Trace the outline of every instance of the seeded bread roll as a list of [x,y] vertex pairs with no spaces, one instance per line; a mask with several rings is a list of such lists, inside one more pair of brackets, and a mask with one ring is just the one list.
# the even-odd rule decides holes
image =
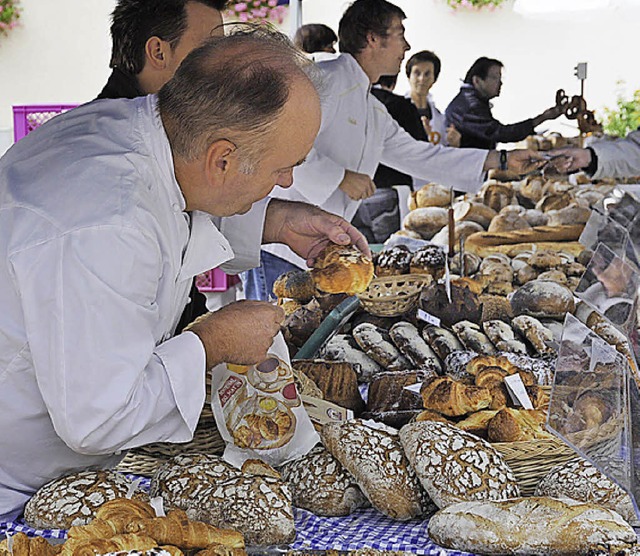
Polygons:
[[[132,481],[120,473],[114,471],[103,470],[99,471],[85,471],[72,474],[50,482],[41,487],[26,504],[24,514],[25,521],[29,526],[39,529],[67,529],[73,526],[86,525],[95,517],[96,510],[105,502],[119,498],[125,498],[132,487]],[[138,489],[133,489],[135,500],[148,500],[148,496]]]
[[354,328],[352,332],[354,338],[362,350],[384,368],[388,370],[407,370],[412,367],[411,363],[400,352],[391,341],[388,332],[369,323],[362,323]]
[[461,501],[482,500],[502,500],[519,496],[519,489],[513,473],[497,451],[487,442],[452,425],[431,421],[423,421],[408,424],[400,430],[399,436],[407,456],[426,491],[440,509]]
[[626,492],[589,462],[581,458],[577,458],[554,467],[549,472],[538,484],[535,491],[535,496],[547,496],[557,498],[569,498],[582,502],[592,503],[616,511],[629,523],[635,526],[638,521],[629,494]]
[[409,520],[423,515],[435,509],[433,505],[422,488],[404,453],[397,435],[389,431],[371,427],[359,420],[352,420],[341,423],[333,423],[324,426],[320,432],[323,443],[327,449],[354,477],[365,495],[376,509],[382,513],[397,520]]
[[312,277],[317,288],[325,293],[345,293],[351,295],[362,292],[367,288],[373,277],[373,262],[353,246],[343,246],[335,244],[330,244],[316,258],[315,265],[311,272]]
[[394,343],[405,357],[414,365],[414,368],[425,368],[432,369],[438,373],[441,373],[441,364],[435,353],[427,344],[421,336],[417,328],[412,323],[402,321],[393,325],[389,331],[389,335]]
[[622,554],[637,543],[636,533],[617,513],[601,507],[572,500],[541,497],[528,497],[510,500],[461,502],[438,512],[430,519],[428,527],[429,537],[444,548],[488,555],[517,555],[534,554],[560,556],[575,556],[595,553]]
[[293,495],[293,502],[294,506],[305,509],[321,516],[343,516],[348,515],[359,508],[368,506],[369,502],[358,486],[355,480],[338,461],[323,446],[318,445],[307,455],[284,465],[281,469],[283,476]]
[[310,301],[316,293],[315,285],[310,272],[301,270],[294,270],[285,273],[278,277],[273,285],[273,293],[278,298],[285,298],[294,299],[304,303]]

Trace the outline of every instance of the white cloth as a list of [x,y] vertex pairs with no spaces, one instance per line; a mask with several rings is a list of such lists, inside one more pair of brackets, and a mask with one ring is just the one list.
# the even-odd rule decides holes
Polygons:
[[[121,450],[156,441],[183,442],[191,439],[205,401],[205,351],[196,335],[188,332],[172,337],[187,300],[193,276],[240,255],[247,267],[257,264],[265,203],[255,207],[252,215],[218,222],[229,242],[206,213],[185,214],[185,201],[174,175],[172,154],[157,111],[155,95],[131,100],[107,100],[90,103],[57,117],[18,142],[0,161],[0,395],[0,520],[15,517],[35,490],[52,479],[76,470],[114,465],[122,456]],[[243,261],[237,259],[227,267],[243,268]]]
[[596,153],[598,158],[598,164],[597,169],[593,177],[597,179],[599,178],[612,177],[616,178],[640,176],[640,129],[628,134],[626,138],[610,141],[599,141],[595,142],[590,145]]
[[[341,54],[336,59],[317,63],[324,76],[324,87],[321,92],[322,120],[320,131],[306,162],[294,170],[294,185],[288,189],[276,188],[272,193],[273,197],[309,202],[351,221],[361,201],[353,201],[338,187],[347,169],[373,177],[379,162],[408,174],[466,191],[477,191],[483,182],[483,167],[487,154],[485,150],[447,148],[415,140],[396,123],[381,102],[371,95],[369,79],[355,59],[350,54]],[[306,268],[306,262],[284,245],[266,245],[264,249],[301,267]]]

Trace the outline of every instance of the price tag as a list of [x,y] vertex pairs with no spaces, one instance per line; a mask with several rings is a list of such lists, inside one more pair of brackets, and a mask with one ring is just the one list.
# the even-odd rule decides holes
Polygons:
[[504,382],[507,388],[509,394],[514,403],[526,409],[534,409],[533,405],[526,390],[525,386],[519,374],[515,373],[515,374],[504,377]]
[[323,425],[329,423],[343,422],[354,418],[353,411],[342,407],[336,404],[315,397],[304,395],[300,396],[308,415],[311,421]]
[[441,320],[437,317],[421,309],[417,309],[417,318],[435,326],[441,326]]
[[150,498],[149,503],[154,510],[157,517],[165,517],[165,513],[163,505],[163,499],[160,495],[159,497]]
[[142,479],[143,478],[137,478],[131,483],[125,496],[125,498],[130,499],[131,499],[137,490]]
[[423,383],[417,383],[412,385],[406,386],[402,389],[404,389],[419,395],[421,390],[422,384]]

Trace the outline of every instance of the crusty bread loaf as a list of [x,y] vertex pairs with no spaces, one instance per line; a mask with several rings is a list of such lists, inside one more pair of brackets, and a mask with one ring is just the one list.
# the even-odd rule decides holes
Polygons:
[[346,293],[350,295],[363,292],[367,288],[373,277],[374,268],[372,260],[366,257],[354,246],[343,246],[335,244],[330,244],[317,256],[311,274],[317,289],[327,293]]
[[585,459],[577,458],[552,468],[546,476],[536,485],[535,496],[546,496],[558,498],[569,498],[582,502],[589,502],[616,511],[630,524],[635,525],[638,521],[629,494],[620,487]]
[[400,431],[399,435],[407,457],[426,491],[440,509],[463,500],[501,500],[519,496],[519,489],[513,473],[497,451],[485,441],[452,425],[431,421],[421,421],[406,425]]
[[487,355],[492,355],[496,353],[496,349],[487,336],[482,331],[478,325],[472,322],[466,320],[462,320],[452,325],[453,330],[466,349]]
[[527,353],[525,344],[516,338],[513,330],[511,326],[501,320],[493,320],[483,322],[483,330],[495,346],[500,351],[504,351],[523,354]]
[[244,474],[224,461],[220,456],[201,454],[179,455],[161,465],[152,477],[150,495],[162,497],[166,509],[178,508],[184,510],[189,518],[207,523],[222,529],[233,529],[242,533],[248,545],[257,545],[289,543],[295,538],[291,493],[283,481],[272,477]]
[[358,376],[359,381],[367,383],[371,381],[373,377],[385,369],[363,352],[359,347],[351,335],[341,334],[337,334],[320,350],[319,356],[325,359],[346,362],[350,363]]
[[496,216],[497,212],[488,206],[482,203],[474,203],[467,201],[460,201],[455,203],[453,207],[454,211],[454,218],[456,222],[469,221],[478,223],[485,229],[487,229],[492,219]]
[[540,497],[530,497],[511,500],[462,502],[439,511],[430,519],[428,529],[430,538],[443,547],[456,550],[489,555],[516,555],[534,554],[556,556],[569,556],[588,555],[592,550],[605,549],[607,554],[616,554],[615,549],[633,546],[637,541],[635,532],[616,512],[594,505],[571,500]]
[[406,371],[389,371],[378,374],[370,383],[367,399],[367,412],[382,412],[415,410],[422,408],[422,398],[414,392],[407,390],[406,387],[438,375],[434,370],[408,370]]
[[445,207],[449,205],[451,201],[452,195],[451,189],[442,185],[435,183],[428,183],[421,187],[419,190],[412,194],[415,198],[416,208],[435,207]]
[[444,361],[448,355],[455,351],[463,350],[464,348],[456,336],[451,332],[443,328],[432,325],[427,325],[422,330],[422,336],[436,354],[440,360]]
[[567,312],[572,313],[575,308],[575,304],[572,292],[566,287],[556,282],[536,279],[528,282],[518,289],[511,298],[511,304],[514,315],[529,315],[534,317],[557,318],[563,319]]
[[[42,529],[67,529],[72,526],[88,524],[95,516],[95,512],[103,503],[116,498],[125,498],[132,486],[132,481],[120,473],[114,471],[103,470],[99,471],[85,471],[72,474],[50,482],[41,487],[26,504],[24,514],[25,522],[32,527]],[[148,496],[139,489],[134,489],[134,498],[141,500],[148,500]]]
[[555,350],[550,343],[553,341],[553,333],[539,321],[534,317],[527,315],[520,315],[512,319],[512,325],[531,345],[539,355],[551,355],[555,354]]
[[273,294],[278,298],[290,298],[305,303],[311,300],[316,293],[315,284],[309,271],[298,270],[294,270],[285,273],[278,277],[273,285]]
[[524,217],[514,212],[510,212],[503,214],[498,214],[491,222],[488,228],[488,233],[496,233],[509,232],[519,230],[524,230],[531,229],[531,225],[529,223]]
[[416,368],[432,369],[440,373],[441,369],[441,364],[435,353],[421,336],[418,330],[413,324],[403,321],[395,323],[390,329],[389,334],[392,340],[401,352]]
[[434,509],[421,486],[404,453],[397,435],[389,431],[371,427],[359,420],[352,420],[341,423],[333,423],[324,426],[321,431],[321,438],[326,448],[354,477],[365,495],[374,507],[384,514],[399,520],[410,520]]
[[450,417],[464,415],[482,409],[488,408],[492,399],[489,390],[485,388],[473,386],[459,382],[447,376],[437,376],[424,381],[421,388],[421,392],[424,408],[429,409]]
[[403,224],[403,228],[419,233],[422,239],[431,239],[443,226],[447,225],[447,209],[440,207],[426,207],[424,208],[418,208],[409,212],[404,219]]
[[343,516],[348,515],[359,508],[368,506],[369,502],[358,486],[355,480],[335,457],[330,454],[322,445],[318,445],[307,455],[286,464],[281,468],[283,476],[292,493],[294,506],[305,509],[321,516]]
[[352,334],[355,340],[362,350],[371,358],[384,368],[388,370],[409,370],[413,365],[405,358],[391,340],[387,331],[372,324],[364,322],[354,327]]

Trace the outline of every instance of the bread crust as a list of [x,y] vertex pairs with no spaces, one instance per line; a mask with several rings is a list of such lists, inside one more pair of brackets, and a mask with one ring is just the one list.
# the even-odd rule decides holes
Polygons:
[[316,257],[315,266],[310,272],[316,287],[320,290],[327,293],[346,293],[350,295],[364,292],[373,278],[374,268],[372,260],[367,257],[353,246],[343,246],[335,244],[330,244]]

